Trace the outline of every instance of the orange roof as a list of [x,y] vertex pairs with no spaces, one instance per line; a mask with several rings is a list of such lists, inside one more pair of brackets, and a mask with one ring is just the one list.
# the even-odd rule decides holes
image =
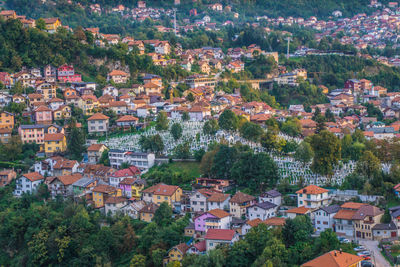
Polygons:
[[109,117],[101,113],[97,113],[93,115],[89,118],[88,117],[88,121],[93,120],[105,120],[109,119]]
[[[79,180],[82,178],[82,174],[78,173],[74,173],[76,174],[66,175],[56,177],[59,181],[65,185],[70,185]],[[55,180],[54,178],[53,182]]]
[[346,267],[355,266],[355,265],[363,260],[363,258],[359,256],[350,254],[345,252],[342,252],[335,250],[328,252],[316,258],[301,265],[301,267],[319,267],[323,266],[328,267]]
[[303,214],[305,214],[310,211],[310,209],[303,206],[299,207],[298,207],[285,211],[288,213]]
[[257,219],[249,220],[245,223],[252,227],[255,227],[264,222],[259,218],[255,218]]
[[87,150],[90,151],[98,151],[105,145],[101,144],[93,144],[89,146]]
[[45,143],[47,141],[58,141],[63,140],[64,136],[65,138],[64,134],[60,133],[55,133],[53,134],[45,134],[44,139]]
[[131,115],[127,115],[123,116],[120,118],[115,121],[117,122],[127,122],[134,121],[138,121],[139,119]]
[[117,188],[114,187],[109,185],[101,184],[102,185],[98,185],[92,190],[93,192],[108,193],[106,194],[112,193],[117,191]]
[[271,218],[267,219],[263,222],[267,225],[272,226],[281,226],[285,225],[285,223],[286,219],[281,217],[273,217]]
[[334,216],[335,219],[340,219],[351,220],[356,212],[356,210],[344,210],[342,209],[338,211]]
[[51,109],[45,106],[40,106],[34,111],[36,112],[49,111],[53,111]]
[[32,182],[43,179],[45,178],[40,174],[37,172],[30,172],[32,173],[27,173],[22,176],[28,179]]
[[118,107],[125,106],[126,108],[127,104],[127,103],[123,101],[113,101],[109,103],[109,106],[112,107]]
[[345,203],[342,205],[341,204],[341,208],[346,209],[358,209],[363,206],[368,204],[362,203],[351,202],[347,202]]
[[216,209],[208,211],[208,213],[213,215],[214,216],[218,218],[223,218],[231,215],[227,212],[223,210],[219,209]]
[[120,70],[114,70],[112,71],[107,75],[112,76],[126,76],[129,74],[125,72]]
[[311,194],[313,195],[325,193],[330,191],[329,190],[319,187],[315,185],[310,185],[306,187],[297,191],[296,194]]
[[229,196],[229,194],[218,193],[214,193],[206,200],[209,202],[222,202],[226,200]]
[[252,201],[256,199],[255,197],[241,192],[239,191],[231,198],[229,202],[235,203],[239,203],[248,202]]
[[156,195],[160,195],[171,196],[180,188],[178,186],[168,185],[161,183],[158,184],[153,186],[152,186],[142,191],[142,192],[147,193],[152,193]]

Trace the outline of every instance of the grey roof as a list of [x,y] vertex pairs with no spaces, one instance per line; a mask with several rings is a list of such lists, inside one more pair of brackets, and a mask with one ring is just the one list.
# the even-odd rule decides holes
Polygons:
[[188,223],[190,224],[184,228],[186,229],[195,229],[195,224],[191,222],[192,223]]
[[400,209],[395,210],[391,211],[391,216],[395,218],[399,217],[400,215]]
[[276,190],[271,190],[266,192],[260,195],[263,197],[277,197],[282,196],[282,194]]
[[393,127],[378,127],[376,128],[370,128],[369,130],[375,133],[375,134],[378,133],[393,133],[395,132]]
[[118,153],[125,153],[126,151],[118,149],[110,149],[109,152]]
[[231,225],[236,224],[234,225],[239,224],[237,225],[243,224],[247,221],[239,218],[237,218],[233,217],[231,223]]
[[268,209],[275,208],[277,205],[267,201],[266,202],[262,202],[254,204],[253,206],[256,206],[262,209],[266,210]]
[[390,224],[377,224],[371,229],[374,230],[395,230],[397,229],[396,225],[392,222],[388,223]]
[[84,187],[85,187],[94,182],[95,180],[91,178],[81,178],[81,179],[77,181],[72,184],[73,186]]
[[390,212],[400,210],[400,206],[397,206],[389,208],[389,211],[392,211]]
[[319,209],[323,210],[329,214],[336,213],[339,211],[340,207],[339,205],[330,205],[332,206],[322,207]]
[[33,125],[20,125],[21,129],[31,129],[44,128],[47,126],[43,125],[35,124]]

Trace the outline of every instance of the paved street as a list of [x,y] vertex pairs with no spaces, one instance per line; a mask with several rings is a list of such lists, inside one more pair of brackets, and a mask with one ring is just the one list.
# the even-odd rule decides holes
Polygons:
[[380,252],[380,250],[378,247],[378,241],[364,240],[359,240],[360,245],[362,245],[366,247],[371,253],[371,256],[372,264],[373,262],[376,267],[387,267],[392,266],[387,261],[382,255]]

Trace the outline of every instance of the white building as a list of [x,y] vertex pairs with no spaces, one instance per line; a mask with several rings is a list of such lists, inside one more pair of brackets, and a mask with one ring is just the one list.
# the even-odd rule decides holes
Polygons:
[[239,236],[234,230],[226,229],[209,229],[205,237],[206,245],[206,250],[209,251],[214,249],[219,245],[223,244],[227,244],[230,245],[239,240]]
[[337,205],[334,205],[326,207],[322,207],[318,209],[313,212],[314,216],[314,222],[315,228],[317,232],[322,232],[326,230],[327,229],[332,229],[333,231],[334,225],[334,217],[339,210],[341,208]]
[[257,203],[247,208],[247,216],[250,220],[258,218],[262,220],[265,220],[272,217],[275,217],[277,212],[277,208],[278,206],[272,203],[268,202],[260,202],[262,203]]
[[208,204],[208,210],[218,209],[225,210],[229,210],[229,204],[230,196],[229,194],[217,193],[212,194],[207,200]]
[[122,208],[127,205],[128,201],[126,198],[122,197],[116,197],[112,196],[114,197],[108,197],[105,202],[105,214],[108,215],[108,214],[113,215],[117,214],[119,212],[123,213],[122,212]]
[[209,190],[205,189],[199,189],[189,196],[190,202],[191,211],[194,212],[204,212],[208,211],[207,204],[207,200],[210,195],[211,195]]
[[146,205],[144,201],[142,200],[138,201],[136,201],[128,204],[125,206],[121,208],[122,213],[126,215],[127,215],[133,219],[139,219],[140,217],[139,211]]
[[44,177],[40,174],[36,172],[30,172],[32,173],[27,173],[21,176],[20,178],[16,179],[16,188],[14,192],[15,197],[16,196],[20,196],[24,193],[34,193],[37,189],[40,184],[44,182]]
[[302,207],[303,206],[307,208],[314,209],[316,209],[328,205],[330,201],[330,198],[328,194],[329,190],[319,187],[315,185],[310,185],[296,192],[298,199],[298,207]]
[[280,206],[282,202],[282,194],[276,190],[270,190],[270,191],[263,193],[259,196],[259,202],[269,202],[274,204],[278,206]]
[[151,153],[133,152],[114,149],[110,149],[109,152],[110,165],[114,168],[119,168],[123,162],[125,162],[135,166],[140,170],[142,171],[146,171],[154,165],[155,159],[155,154]]

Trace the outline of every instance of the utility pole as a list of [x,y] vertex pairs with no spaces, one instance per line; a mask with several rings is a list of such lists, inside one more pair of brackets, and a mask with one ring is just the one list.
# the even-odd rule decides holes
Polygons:
[[173,8],[174,14],[174,29],[175,37],[177,35],[177,31],[176,18],[176,13],[177,9],[175,8]]
[[290,41],[293,39],[290,37],[288,37],[286,38],[287,42],[287,59],[291,58],[290,57],[290,53],[289,55],[290,49]]

